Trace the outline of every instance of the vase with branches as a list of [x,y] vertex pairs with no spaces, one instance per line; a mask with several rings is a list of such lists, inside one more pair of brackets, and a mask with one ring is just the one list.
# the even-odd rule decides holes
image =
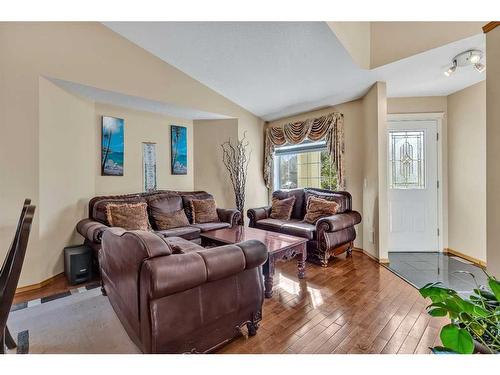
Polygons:
[[221,145],[222,149],[222,160],[228,171],[235,195],[236,207],[241,213],[239,225],[244,225],[244,219],[243,219],[245,200],[245,195],[248,167],[252,150],[249,150],[249,143],[246,137],[246,131],[242,139],[238,139],[233,143],[231,139],[225,142]]

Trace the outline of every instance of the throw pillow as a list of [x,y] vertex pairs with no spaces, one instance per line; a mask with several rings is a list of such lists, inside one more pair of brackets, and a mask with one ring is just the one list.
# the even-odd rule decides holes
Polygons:
[[181,227],[190,225],[184,210],[182,209],[170,213],[160,212],[152,212],[152,218],[157,229],[160,230],[164,230]]
[[149,224],[147,210],[147,204],[145,202],[132,204],[125,203],[117,204],[111,203],[106,206],[106,215],[110,226],[123,228],[127,230],[143,230],[145,231],[149,230]]
[[336,202],[312,196],[307,200],[306,214],[303,221],[311,224],[315,224],[320,218],[333,215],[337,213],[340,207],[340,205]]
[[219,222],[219,220],[216,208],[216,203],[214,199],[193,199],[190,201],[193,221],[193,224],[198,224],[214,222]]
[[285,220],[290,220],[291,215],[296,199],[294,195],[288,198],[282,199],[273,198],[272,202],[272,206],[270,216],[270,218],[274,219]]

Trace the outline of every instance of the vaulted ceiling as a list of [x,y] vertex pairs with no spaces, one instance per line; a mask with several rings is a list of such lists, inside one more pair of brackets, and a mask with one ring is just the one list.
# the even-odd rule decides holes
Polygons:
[[450,77],[445,77],[442,72],[455,55],[465,50],[473,48],[484,50],[484,36],[479,34],[431,49],[370,70],[361,68],[354,60],[329,26],[323,22],[106,22],[106,26],[256,115],[266,120],[271,120],[322,107],[361,98],[375,81],[386,81],[388,97],[415,96],[434,96],[447,95],[483,80],[485,75],[468,68],[462,69]]

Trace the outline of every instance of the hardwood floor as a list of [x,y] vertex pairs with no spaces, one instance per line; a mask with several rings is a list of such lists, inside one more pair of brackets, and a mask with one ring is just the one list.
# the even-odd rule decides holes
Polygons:
[[443,318],[432,318],[424,311],[427,304],[415,288],[366,256],[358,252],[353,252],[352,258],[339,257],[334,264],[325,269],[308,263],[306,270],[306,279],[299,280],[296,275],[296,264],[292,261],[280,264],[275,277],[274,297],[265,301],[263,311],[263,320],[256,336],[239,338],[219,350],[218,353],[390,353],[429,353],[429,346],[438,345],[440,327],[448,322]]
[[[439,328],[448,322],[445,318],[431,318],[425,311],[426,302],[415,288],[362,253],[354,251],[351,259],[342,255],[326,268],[307,263],[306,268],[306,279],[298,280],[295,260],[277,264],[273,298],[264,300],[263,319],[256,336],[238,338],[220,349],[218,353],[420,353],[429,353],[429,346],[439,345]],[[27,292],[16,296],[15,303],[63,292],[73,288],[68,285],[63,277],[38,291]]]

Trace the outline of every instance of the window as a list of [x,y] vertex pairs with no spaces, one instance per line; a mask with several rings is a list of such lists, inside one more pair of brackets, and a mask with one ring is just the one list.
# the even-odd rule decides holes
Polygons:
[[421,189],[425,188],[425,173],[424,150],[424,131],[389,131],[389,159],[390,157],[389,185],[391,189]]
[[331,161],[324,141],[322,142],[304,142],[300,144],[280,147],[275,150],[274,178],[275,182],[274,184],[276,189],[283,189],[304,188],[309,187],[336,190],[337,186],[337,176],[335,168]]

